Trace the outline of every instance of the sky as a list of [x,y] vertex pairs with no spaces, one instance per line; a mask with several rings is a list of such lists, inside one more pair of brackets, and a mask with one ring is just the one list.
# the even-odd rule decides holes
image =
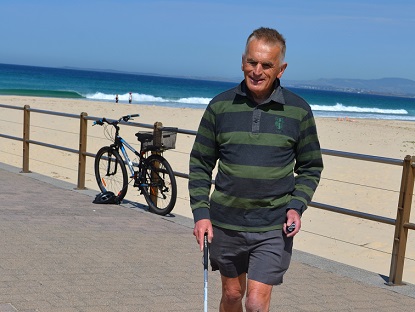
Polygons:
[[292,0],[288,1],[268,0],[212,0],[208,1],[196,0],[75,0],[67,1],[45,0],[1,0],[0,7],[0,63],[53,67],[70,67],[111,70],[178,76],[238,79],[242,77],[241,58],[248,35],[255,29],[261,26],[275,28],[285,36],[287,46],[286,61],[289,65],[282,78],[292,80],[310,80],[322,78],[377,79],[388,77],[415,79],[415,0],[347,0]]

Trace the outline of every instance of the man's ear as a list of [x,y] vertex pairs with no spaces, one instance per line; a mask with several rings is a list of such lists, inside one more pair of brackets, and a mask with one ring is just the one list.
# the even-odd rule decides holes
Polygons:
[[278,75],[276,76],[279,78],[281,78],[284,72],[288,65],[287,63],[283,63],[280,68],[280,71]]

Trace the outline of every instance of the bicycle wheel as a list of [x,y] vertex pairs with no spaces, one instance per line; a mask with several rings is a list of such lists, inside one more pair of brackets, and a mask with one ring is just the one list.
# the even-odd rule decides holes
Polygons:
[[146,159],[143,165],[143,182],[140,187],[148,205],[150,211],[160,215],[166,215],[172,211],[176,202],[177,196],[177,187],[175,177],[171,167],[165,158],[159,155],[152,155]]
[[100,149],[96,155],[94,169],[95,167],[95,176],[99,187],[102,192],[111,191],[117,196],[120,201],[124,198],[127,192],[128,184],[128,178],[126,168],[124,162],[117,151],[109,146],[105,146]]

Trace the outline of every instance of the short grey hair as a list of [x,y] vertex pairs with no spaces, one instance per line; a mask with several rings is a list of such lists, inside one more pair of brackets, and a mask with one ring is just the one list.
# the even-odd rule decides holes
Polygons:
[[284,60],[286,51],[286,44],[285,39],[282,34],[281,34],[276,30],[271,28],[261,27],[252,32],[247,39],[245,48],[244,55],[246,55],[249,43],[254,39],[263,40],[268,43],[272,44],[279,45],[281,49],[281,62]]

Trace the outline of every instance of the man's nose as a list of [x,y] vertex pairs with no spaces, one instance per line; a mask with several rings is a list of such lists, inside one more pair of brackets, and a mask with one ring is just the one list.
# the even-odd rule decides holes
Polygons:
[[261,74],[263,70],[262,65],[258,63],[258,64],[255,65],[253,71],[255,75],[259,75]]

